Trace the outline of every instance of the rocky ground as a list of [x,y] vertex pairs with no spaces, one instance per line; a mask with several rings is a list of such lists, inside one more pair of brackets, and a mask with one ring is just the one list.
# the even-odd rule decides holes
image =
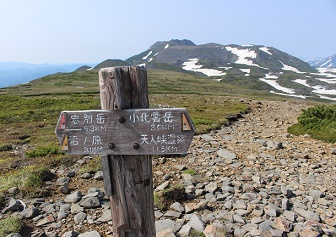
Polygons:
[[[168,187],[184,187],[185,199],[171,202],[166,209],[155,209],[157,236],[167,237],[182,236],[190,236],[192,231],[203,232],[205,237],[216,236],[336,236],[336,144],[330,144],[312,139],[308,135],[297,137],[287,134],[287,127],[295,123],[299,114],[306,104],[293,102],[247,101],[252,108],[251,112],[232,124],[210,133],[196,136],[192,142],[189,155],[182,158],[153,158],[153,166],[155,189],[157,193]],[[53,199],[11,200],[2,212],[4,216],[11,214],[23,218],[30,227],[23,236],[58,236],[65,237],[80,236],[113,236],[111,214],[108,198],[104,194],[102,172],[80,175],[77,170],[91,157],[85,157],[78,160],[75,166],[52,170],[58,177],[57,181],[48,184],[56,191]]]

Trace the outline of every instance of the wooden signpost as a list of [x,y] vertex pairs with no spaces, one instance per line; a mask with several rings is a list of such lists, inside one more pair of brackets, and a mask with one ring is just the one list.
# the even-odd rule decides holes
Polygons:
[[149,109],[147,79],[147,72],[145,67],[128,67],[104,68],[99,71],[99,79],[101,103],[102,110],[74,111],[62,111],[55,131],[61,146],[61,150],[70,154],[97,154],[102,155],[102,164],[103,168],[105,193],[110,197],[114,237],[155,237],[154,203],[153,192],[152,163],[151,155],[156,154],[164,155],[173,154],[186,154],[195,131],[195,127],[189,115],[185,109]]

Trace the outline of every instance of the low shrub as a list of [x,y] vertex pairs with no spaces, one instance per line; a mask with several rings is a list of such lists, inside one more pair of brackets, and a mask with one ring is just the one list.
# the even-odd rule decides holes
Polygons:
[[318,105],[320,106],[313,107],[306,109],[299,115],[298,119],[298,123],[288,128],[288,132],[297,135],[301,135],[308,134],[312,137],[316,139],[325,141],[330,142],[336,142],[336,105],[329,106],[323,105]]
[[33,150],[26,152],[26,155],[29,157],[42,157],[48,155],[54,154],[58,154],[60,153],[60,149],[59,146],[40,146]]

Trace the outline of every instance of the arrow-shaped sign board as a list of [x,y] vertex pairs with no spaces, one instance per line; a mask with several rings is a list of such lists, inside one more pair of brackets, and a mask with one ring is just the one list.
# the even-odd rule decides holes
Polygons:
[[99,110],[77,111],[62,111],[56,127],[56,134],[61,145],[61,150],[69,154],[89,154],[112,155],[125,155],[186,154],[195,131],[195,127],[186,109],[177,108],[171,108],[167,109],[130,109],[117,111]]

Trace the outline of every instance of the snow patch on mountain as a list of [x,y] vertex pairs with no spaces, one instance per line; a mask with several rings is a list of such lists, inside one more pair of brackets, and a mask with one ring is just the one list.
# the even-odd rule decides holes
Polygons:
[[244,75],[246,76],[250,76],[250,73],[251,69],[238,69],[246,74]]
[[226,46],[225,49],[238,56],[238,60],[235,61],[236,64],[243,64],[251,66],[255,66],[259,67],[260,66],[256,64],[251,60],[247,58],[256,58],[257,56],[256,52],[252,50],[248,49],[240,49],[228,46]]
[[272,54],[267,47],[260,47],[259,49],[264,52],[270,55],[272,55]]
[[301,79],[297,79],[293,81],[295,82],[305,86],[313,89],[313,91],[312,92],[317,94],[328,95],[336,95],[336,89],[330,90],[326,89],[323,87],[319,85],[313,86],[309,85],[307,82],[307,80]]
[[331,79],[319,78],[314,78],[317,80],[327,83],[332,84],[336,84],[336,77],[335,79]]
[[264,78],[269,79],[278,79],[278,76],[274,75],[273,75],[270,73],[267,74],[266,73]]
[[209,69],[203,68],[202,69],[203,65],[196,65],[198,61],[198,58],[190,58],[192,59],[188,59],[188,61],[184,62],[182,67],[185,71],[186,70],[203,73],[204,74],[208,76],[222,76],[226,75],[226,73],[219,70],[213,69]]
[[280,93],[272,91],[269,92],[271,93],[284,96],[296,97],[297,98],[306,99],[307,97],[302,95],[288,94],[284,93]]
[[281,86],[277,81],[272,79],[271,79],[262,78],[258,79],[270,85],[276,89],[280,91],[284,92],[288,94],[294,94],[295,92],[295,90],[293,89]]
[[146,60],[152,53],[152,51],[150,51],[146,56],[142,58],[142,59]]
[[283,65],[282,69],[284,70],[291,71],[298,73],[306,73],[304,72],[299,71],[297,68],[284,64],[282,61],[279,60],[282,65]]

